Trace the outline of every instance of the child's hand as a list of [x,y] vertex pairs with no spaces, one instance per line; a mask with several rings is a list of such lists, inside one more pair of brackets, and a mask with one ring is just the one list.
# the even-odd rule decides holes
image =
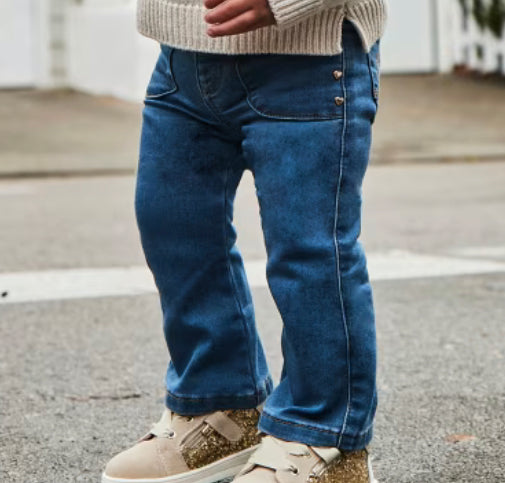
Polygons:
[[269,5],[268,0],[204,0],[204,6],[213,10],[204,16],[204,20],[210,24],[220,24],[218,25],[210,25],[207,30],[207,34],[212,37],[237,34],[253,30],[265,26],[271,25],[276,23],[275,19]]

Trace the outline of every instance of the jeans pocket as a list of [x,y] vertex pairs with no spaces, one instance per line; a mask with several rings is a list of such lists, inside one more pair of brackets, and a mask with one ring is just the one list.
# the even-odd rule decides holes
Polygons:
[[178,88],[173,75],[172,64],[173,48],[165,44],[160,44],[160,53],[145,92],[145,99],[149,99],[160,98],[175,92]]
[[377,41],[372,47],[368,54],[368,61],[370,74],[371,84],[371,93],[377,107],[378,107],[380,95],[380,41]]
[[318,120],[342,118],[344,113],[343,100],[344,96],[341,75],[343,59],[341,54],[333,55],[273,54],[249,54],[237,56],[235,67],[239,78],[246,92],[249,105],[255,112],[264,117],[289,120]]

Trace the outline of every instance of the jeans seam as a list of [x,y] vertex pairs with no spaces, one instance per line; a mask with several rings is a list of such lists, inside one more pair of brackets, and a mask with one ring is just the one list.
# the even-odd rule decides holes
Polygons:
[[151,78],[146,87],[144,95],[144,100],[157,99],[173,93],[178,90],[178,85],[173,75],[172,60],[173,50],[170,50],[168,55],[167,62],[168,65],[164,73],[165,77],[169,75],[171,82],[172,80],[173,87],[162,92],[155,94],[149,94],[149,89],[151,85],[151,81],[157,69],[159,60],[162,55],[166,55],[162,50],[159,55],[155,65],[154,70],[151,75]]
[[175,394],[167,389],[166,391],[168,395],[172,398],[181,400],[202,401],[206,401],[216,399],[228,399],[239,400],[253,397],[256,398],[257,396],[257,392],[241,395],[230,394],[218,395],[210,395],[202,397],[198,396],[199,397],[187,396],[180,396]]
[[[379,92],[378,75],[374,74],[373,70],[372,61],[373,63],[372,55],[372,51],[366,54],[367,56],[368,69],[370,78],[371,86],[371,90],[372,98],[375,104],[377,111],[379,100]],[[372,122],[375,118],[375,115]]]
[[286,425],[295,426],[308,429],[330,434],[339,435],[339,442],[343,436],[355,439],[360,438],[368,433],[373,426],[371,423],[366,429],[355,434],[348,434],[344,435],[343,430],[334,430],[322,428],[306,424],[300,423],[278,418],[269,414],[264,408],[261,414],[266,417],[275,421]]
[[197,88],[203,103],[204,103],[210,113],[214,118],[217,121],[232,130],[234,134],[238,134],[237,139],[241,140],[240,130],[239,130],[229,122],[221,117],[217,111],[214,105],[207,96],[203,94],[199,73],[198,52],[194,52],[195,68],[195,75]]
[[337,434],[340,432],[333,430],[329,429],[319,428],[315,426],[299,423],[278,418],[267,413],[266,410],[262,410],[262,415],[280,423],[288,425],[301,427],[304,428],[308,428],[312,430],[333,434]]
[[254,372],[254,365],[251,352],[250,343],[245,314],[237,293],[237,287],[236,282],[231,265],[228,246],[229,240],[227,233],[226,218],[226,210],[229,202],[228,195],[228,187],[229,173],[231,168],[229,163],[227,163],[225,174],[224,201],[224,214],[223,233],[225,242],[226,256],[226,261],[229,278],[230,283],[237,307],[241,316],[242,326],[246,341],[248,356],[249,368],[254,390],[254,396],[258,398],[258,389]]
[[350,341],[348,328],[342,291],[342,282],[340,266],[340,260],[338,236],[339,205],[346,145],[345,143],[347,132],[347,106],[348,102],[346,84],[346,64],[345,47],[342,53],[342,66],[343,80],[342,84],[344,101],[343,124],[341,138],[341,147],[337,190],[335,202],[334,231],[333,235],[335,248],[336,268],[335,273],[338,291],[337,296],[337,302],[340,306],[346,342],[347,389],[347,401],[346,410],[338,443],[339,447],[342,441],[351,407],[351,374],[350,351]]

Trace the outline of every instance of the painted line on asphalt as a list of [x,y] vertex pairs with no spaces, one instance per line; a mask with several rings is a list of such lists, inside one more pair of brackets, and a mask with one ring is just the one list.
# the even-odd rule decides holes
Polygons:
[[[0,273],[0,305],[4,304],[58,300],[121,296],[129,296],[156,293],[156,288],[151,274],[147,267],[136,266],[132,267],[68,269],[22,272]],[[367,265],[371,281],[394,280],[505,272],[505,262],[486,260],[414,253],[403,250],[391,250],[386,252],[367,254]],[[266,264],[264,260],[245,261],[246,274],[251,287],[268,287],[265,272]]]
[[483,247],[479,246],[472,247],[467,247],[455,248],[451,250],[451,254],[459,256],[459,255],[464,256],[480,258],[480,257],[494,259],[505,259],[505,246],[487,246]]
[[423,254],[415,253],[404,250],[391,250],[384,253],[377,253],[367,257],[367,264],[371,280],[397,280],[415,278],[423,278],[464,275],[505,272],[505,262],[485,259],[463,258],[454,256],[450,256]]

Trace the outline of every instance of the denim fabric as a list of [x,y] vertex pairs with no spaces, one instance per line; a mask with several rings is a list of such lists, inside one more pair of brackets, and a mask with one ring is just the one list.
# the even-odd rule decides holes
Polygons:
[[[345,450],[360,449],[370,442],[376,406],[376,344],[373,299],[364,251],[360,241],[363,176],[368,165],[372,125],[377,111],[379,86],[379,43],[368,53],[364,52],[358,33],[349,21],[344,22],[342,55],[269,54],[221,54],[184,50],[160,43],[160,54],[145,94],[135,201],[135,211],[145,256],[159,291],[170,361],[166,375],[166,406],[182,414],[196,414],[219,409],[253,407],[265,401],[258,429],[275,436],[312,445],[335,446]],[[246,168],[254,174],[266,248],[268,284],[283,321],[281,348],[284,361],[280,383],[274,386],[256,328],[254,308],[232,222],[235,190]]]

